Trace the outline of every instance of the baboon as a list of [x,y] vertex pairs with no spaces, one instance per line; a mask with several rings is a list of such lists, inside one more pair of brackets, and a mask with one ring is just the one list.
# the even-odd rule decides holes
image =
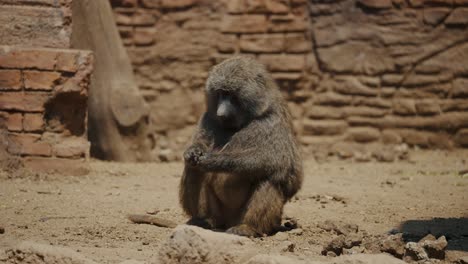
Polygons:
[[206,103],[206,111],[200,119],[197,130],[193,137],[191,144],[184,153],[185,166],[180,185],[179,196],[182,207],[191,218],[187,223],[207,228],[225,230],[229,233],[245,236],[260,236],[274,233],[281,226],[281,218],[284,205],[300,188],[303,181],[302,162],[292,127],[290,113],[278,87],[263,65],[250,58],[242,57],[234,57],[215,66],[209,74],[205,89]]

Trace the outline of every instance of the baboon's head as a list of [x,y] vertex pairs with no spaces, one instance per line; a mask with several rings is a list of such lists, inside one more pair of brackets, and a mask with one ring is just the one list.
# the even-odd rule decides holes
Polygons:
[[244,57],[235,57],[224,61],[213,68],[208,78],[205,90],[207,103],[207,112],[225,128],[236,130],[244,126],[254,119],[260,118],[269,111],[279,94],[278,88],[266,70],[263,65],[250,58]]

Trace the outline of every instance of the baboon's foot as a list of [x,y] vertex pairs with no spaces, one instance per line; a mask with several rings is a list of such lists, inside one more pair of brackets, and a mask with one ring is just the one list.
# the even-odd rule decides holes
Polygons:
[[250,237],[257,237],[261,235],[253,229],[253,228],[245,224],[241,224],[241,225],[234,226],[226,230],[226,233],[234,234],[236,235]]
[[213,226],[208,219],[201,218],[197,217],[192,217],[186,224],[188,225],[192,225],[200,227],[206,229],[213,229]]

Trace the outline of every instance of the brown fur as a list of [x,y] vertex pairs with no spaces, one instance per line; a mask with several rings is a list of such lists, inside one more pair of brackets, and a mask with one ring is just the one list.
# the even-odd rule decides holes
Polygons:
[[[202,117],[191,144],[184,154],[185,166],[180,185],[180,202],[185,212],[193,218],[188,223],[210,228],[225,229],[230,233],[247,236],[256,236],[273,233],[280,225],[284,205],[299,189],[302,183],[302,164],[297,144],[292,129],[290,114],[277,86],[263,66],[252,59],[237,57],[225,61],[214,67],[208,79],[206,87],[207,111]],[[216,115],[221,93],[229,94],[233,99],[232,110],[235,114],[235,119],[230,121],[229,125],[220,121]]]

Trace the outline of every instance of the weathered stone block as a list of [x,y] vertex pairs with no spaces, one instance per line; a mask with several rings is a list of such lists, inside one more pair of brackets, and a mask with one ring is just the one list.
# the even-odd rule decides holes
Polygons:
[[30,132],[40,132],[44,130],[44,125],[45,127],[43,116],[42,114],[36,114],[26,113],[24,114],[23,123],[23,127],[25,131]]
[[16,113],[0,112],[0,120],[1,122],[5,122],[6,126],[6,128],[10,131],[21,131],[22,129],[22,121],[23,117],[21,113]]
[[136,46],[146,46],[154,44],[155,41],[156,29],[151,27],[150,28],[142,27],[136,27],[133,33],[133,41]]
[[430,25],[436,25],[442,22],[442,21],[448,14],[451,10],[447,8],[425,8],[424,11],[423,16],[424,14],[424,22]]
[[285,55],[273,55],[259,55],[259,61],[265,64],[268,70],[273,72],[278,71],[303,71],[305,64],[305,56],[301,55],[295,55],[291,54]]
[[53,152],[55,156],[62,158],[84,158],[89,156],[89,152],[90,144],[85,138],[75,137],[69,137],[71,138],[66,138],[59,142],[53,146]]
[[361,143],[366,143],[378,140],[380,137],[380,131],[377,129],[370,127],[352,127],[347,130],[347,139],[353,141]]
[[238,38],[236,35],[226,34],[219,38],[216,44],[218,51],[224,53],[232,53],[236,51],[238,44]]
[[393,100],[393,109],[394,113],[402,115],[412,115],[416,114],[416,108],[415,101],[412,99],[397,98]]
[[284,47],[286,52],[297,53],[301,53],[310,52],[312,49],[312,41],[308,36],[307,34],[303,33],[288,33],[286,34],[285,35],[285,43]]
[[244,52],[267,53],[283,52],[285,46],[284,43],[284,36],[281,34],[255,34],[253,35],[242,35],[240,39],[240,50]]
[[440,107],[437,101],[435,100],[428,99],[424,99],[416,102],[416,109],[418,114],[423,115],[431,115],[438,114],[441,112]]
[[0,90],[18,90],[22,88],[21,73],[19,70],[0,70]]
[[286,15],[274,15],[270,17],[270,22],[268,25],[268,32],[302,32],[306,31],[309,27],[309,22],[307,17],[303,16],[298,16],[290,14]]
[[460,79],[456,79],[453,83],[453,88],[452,93],[453,97],[460,97],[465,98],[463,97],[468,97],[468,79],[462,78],[458,78]]
[[60,80],[61,74],[57,72],[37,71],[24,71],[24,75],[25,87],[26,89],[37,90],[52,90],[57,82]]
[[460,146],[468,147],[468,129],[466,128],[458,130],[454,138],[455,143],[459,145]]
[[71,26],[67,22],[70,18],[62,8],[44,7],[39,6],[9,5],[1,5],[0,14],[0,34],[1,44],[6,45],[24,45],[42,47],[65,48],[70,47]]
[[303,122],[303,129],[304,135],[310,135],[308,136],[317,135],[336,135],[341,134],[345,131],[347,127],[347,123],[345,121],[337,120],[315,120],[305,119]]
[[8,138],[12,143],[8,146],[8,152],[15,155],[22,155],[43,156],[51,156],[52,151],[51,146],[47,142],[43,142],[40,140],[41,136],[36,134],[9,134]]
[[325,93],[321,93],[317,94],[314,98],[314,102],[319,105],[329,105],[338,106],[347,105],[351,104],[353,99],[351,96],[347,96],[338,94],[331,92],[327,92]]
[[445,20],[445,24],[450,25],[467,25],[468,23],[468,8],[463,8],[459,7],[461,8],[457,8],[451,12],[451,13]]
[[230,15],[223,17],[221,24],[221,31],[225,33],[261,33],[266,32],[268,24],[267,20],[265,15]]
[[393,7],[392,0],[358,0],[358,4],[359,3],[365,6],[365,7],[377,9],[386,9],[391,8]]

